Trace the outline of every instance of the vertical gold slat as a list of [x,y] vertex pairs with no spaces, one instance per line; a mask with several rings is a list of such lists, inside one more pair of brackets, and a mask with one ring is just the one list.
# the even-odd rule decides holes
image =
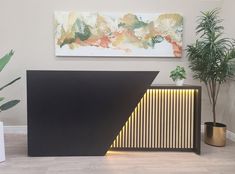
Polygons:
[[189,135],[188,133],[189,140],[188,145],[189,143],[189,148],[191,148],[191,137],[192,139],[191,134],[191,121],[192,117],[191,112],[192,107],[191,106],[192,96],[193,90],[190,90],[189,101],[189,111],[188,109],[189,115],[189,120],[188,118],[189,125],[189,129],[188,127],[189,131]]
[[[141,134],[140,136],[141,127],[140,125],[141,121],[140,123],[141,111],[141,101],[138,106],[138,147],[141,147],[140,142],[140,138]],[[141,98],[141,100],[142,100],[142,99]]]
[[134,122],[135,120],[134,125],[135,130],[134,133],[134,146],[136,149],[137,145],[137,107],[135,110]]
[[123,149],[124,145],[124,141],[123,140],[124,136],[123,136],[125,129],[123,128],[120,133],[121,141],[121,146]]
[[155,148],[155,136],[156,138],[155,133],[155,127],[156,129],[155,118],[156,120],[155,113],[156,109],[155,105],[156,101],[155,96],[155,90],[152,90],[152,102],[153,100],[152,107],[152,119],[153,117],[152,122],[152,129],[153,127],[152,134],[153,132],[152,137],[152,147]]
[[132,124],[131,120],[132,118],[130,116],[129,121],[129,146],[131,149],[132,146],[131,141],[132,139],[131,140],[132,136],[131,134],[132,132]]
[[128,129],[129,133],[129,139],[128,137],[129,141],[128,139],[129,143],[129,147],[131,148],[131,134],[132,130],[131,132],[132,127],[131,122],[131,116],[129,119],[129,131]]
[[139,128],[140,130],[139,125],[139,121],[138,123],[139,115],[139,111],[140,113],[139,108],[139,102],[136,109],[136,148],[139,148]]
[[147,93],[146,102],[146,148],[149,148],[149,92]]
[[131,138],[130,136],[131,140],[131,148],[133,148],[133,135],[134,129],[133,124],[134,120],[133,122],[134,117],[132,113],[131,122]]
[[184,147],[187,148],[187,144],[188,138],[187,139],[188,127],[188,121],[187,123],[188,119],[188,112],[187,114],[188,110],[187,106],[188,108],[188,102],[187,104],[188,100],[188,90],[186,90],[185,93],[185,130],[184,135],[185,133],[185,138]]
[[165,90],[164,97],[165,102],[164,103],[164,135],[163,140],[164,138],[164,148],[168,147],[167,146],[167,137],[166,139],[167,133],[167,90]]
[[162,118],[162,111],[163,113],[162,108],[162,103],[163,105],[162,98],[162,91],[163,90],[159,89],[159,94],[158,99],[159,97],[159,101],[158,105],[159,103],[158,108],[159,108],[158,111],[158,120],[159,118],[158,123],[158,148],[161,148],[161,132]]
[[120,147],[119,142],[119,136],[118,134],[116,141],[117,139],[116,143],[117,141],[117,147]]
[[142,149],[143,147],[143,140],[144,142],[143,138],[144,134],[143,136],[144,132],[143,128],[144,130],[144,124],[143,126],[144,120],[144,105],[143,104],[144,100],[144,96],[143,96],[141,104],[141,137],[140,135],[141,142],[140,140]]
[[163,140],[163,148],[166,148],[166,128],[167,124],[166,123],[167,116],[166,105],[167,101],[166,92],[168,91],[164,90],[164,97],[163,95],[164,99],[164,107],[163,105],[164,113],[163,117],[164,115],[163,120],[163,138],[162,136]]
[[127,149],[128,145],[128,120],[125,125],[125,137],[126,135],[125,140],[125,146]]
[[135,111],[133,114],[132,123],[133,121],[132,126],[133,124],[132,133],[133,131],[132,136],[132,142],[133,146],[132,146],[134,149],[135,145]]
[[164,119],[164,107],[163,109],[164,103],[164,90],[161,90],[161,105],[160,103],[161,107],[161,112],[159,113],[160,119],[160,125],[159,123],[160,127],[160,145],[161,143],[160,148],[163,148],[163,137],[164,135],[163,132],[164,134],[163,129],[164,124],[163,126],[164,121],[163,123]]
[[166,92],[168,91],[164,90],[164,107],[163,105],[164,113],[163,117],[164,115],[163,120],[163,138],[162,136],[163,140],[163,148],[166,148],[166,128],[167,124],[166,123],[167,116],[166,105],[167,101]]
[[122,130],[121,134],[122,132],[122,137],[121,135],[122,139],[122,148],[126,147],[125,146],[125,140],[124,142],[125,135],[124,137],[125,132],[125,128],[123,126]]
[[185,93],[184,100],[184,133],[183,131],[184,136],[184,140],[183,144],[184,148],[187,148],[187,130],[188,132],[187,127],[187,91],[189,90],[184,90],[184,95]]
[[195,89],[192,93],[192,102],[191,107],[192,105],[191,114],[191,119],[192,117],[191,122],[191,148],[193,148],[193,142],[194,144],[193,140],[194,142],[193,137],[194,123],[194,118],[195,120],[194,115],[194,108],[195,110],[194,105],[194,101],[195,93],[199,92],[196,90]]
[[159,100],[160,93],[160,89],[158,89],[156,94],[157,108],[156,116],[157,114],[156,119],[157,117],[156,121],[156,125],[157,123],[156,128],[156,137],[157,135],[156,140],[156,145],[158,149],[160,146],[159,131],[160,127],[159,129],[159,119],[160,105],[160,101],[159,103],[160,99]]
[[128,132],[127,130],[128,134],[128,135],[127,139],[128,137],[127,141],[127,145],[128,143],[127,147],[130,148],[130,119],[129,117],[127,124]]
[[191,107],[192,99],[192,95],[193,91],[191,89],[189,99],[189,148],[191,148],[191,137],[192,139],[191,134],[191,123],[192,117],[191,113],[192,105]]
[[178,109],[177,105],[178,101],[177,103],[178,97],[177,98],[178,93],[176,89],[175,90],[175,105],[174,103],[175,111],[174,117],[175,119],[175,126],[174,124],[175,127],[174,132],[175,142],[174,140],[175,146],[175,148],[179,147],[177,145],[177,123],[178,125],[177,121],[178,113]]
[[166,90],[165,96],[166,100],[165,105],[165,138],[164,136],[165,142],[165,148],[168,148],[168,127],[169,129],[168,122],[169,124],[168,119],[168,113],[169,115],[168,110],[168,101],[169,103],[168,98],[168,90]]
[[172,123],[173,121],[172,129],[172,147],[175,148],[175,129],[176,121],[175,123],[176,112],[176,108],[175,110],[176,106],[175,107],[176,103],[176,91],[174,88],[173,93],[173,108],[172,111],[173,113],[172,120],[173,118]]
[[136,109],[135,109],[133,121],[133,131],[134,129],[133,134],[133,138],[132,136],[133,142],[133,146],[135,149],[136,145],[136,142],[135,144],[136,141],[135,142],[136,139]]
[[122,129],[119,135],[119,146],[122,147],[122,140],[121,142],[122,138],[121,140],[122,131]]
[[141,104],[140,109],[141,109],[140,114],[140,124],[141,122],[140,127],[140,147],[143,147],[143,139],[142,141],[143,133],[143,103],[142,105],[143,101],[143,97],[141,100]]
[[153,102],[153,91],[151,88],[150,95],[150,104],[151,102],[150,107],[150,116],[151,114],[150,121],[151,119],[150,124],[150,130],[151,134],[150,139],[151,140],[150,143],[150,148],[154,148],[153,143],[154,139],[153,134],[154,126],[153,128],[154,125],[153,124],[154,120],[153,115],[154,111]]
[[120,147],[119,144],[119,136],[118,134],[117,141],[117,146]]
[[154,148],[154,136],[155,138],[154,133],[154,119],[155,121],[154,116],[154,103],[153,94],[153,90],[151,90],[151,123],[150,121],[151,129],[151,148]]
[[177,98],[176,105],[176,112],[177,110],[176,114],[177,112],[176,119],[176,148],[179,148],[179,111],[180,113],[179,108],[179,100],[180,102],[179,95],[179,90],[175,90],[177,91],[176,96],[177,97],[176,100]]
[[120,138],[122,138],[121,134],[122,136],[122,129],[119,134],[119,146],[122,147],[122,139]]
[[186,90],[186,94],[185,107],[185,148],[188,148],[188,130],[189,132],[188,127],[188,115],[189,117],[188,112],[188,104],[189,90]]
[[134,149],[135,145],[135,136],[134,138],[135,134],[135,112],[133,112],[132,125],[132,146]]
[[180,110],[179,115],[179,148],[183,147],[181,146],[182,138],[182,90],[180,90],[180,92],[179,99],[180,97],[179,106],[179,112]]
[[188,103],[189,101],[188,106],[189,106],[188,109],[188,115],[189,113],[188,122],[188,126],[189,124],[188,131],[188,147],[191,148],[191,121],[192,117],[191,112],[191,106],[192,94],[192,90],[190,90],[189,93],[189,99]]
[[177,89],[175,94],[176,94],[175,98],[176,96],[175,111],[176,111],[175,114],[176,112],[175,119],[175,147],[178,148],[178,140],[179,136],[178,138],[178,133],[179,125],[178,127],[179,122],[178,124],[179,112],[179,89],[178,91]]
[[194,117],[192,114],[193,106],[192,105],[192,101],[194,97],[194,90],[191,90],[190,101],[189,105],[190,103],[190,112],[189,110],[190,114],[189,112],[190,116],[189,118],[190,118],[189,122],[190,122],[190,148],[192,148],[192,144],[191,143],[193,141],[191,141],[193,138],[193,136],[191,136],[192,131],[191,133],[192,127],[192,121]]
[[170,146],[170,90],[167,90],[167,107],[166,105],[167,113],[167,137],[166,135],[167,143],[167,148],[171,147]]
[[143,114],[143,148],[147,147],[146,146],[146,140],[145,142],[146,138],[145,140],[146,128],[146,93],[144,96],[143,108],[144,106],[143,111],[144,111]]
[[191,127],[191,134],[192,140],[191,138],[192,142],[191,145],[193,149],[194,141],[194,137],[193,139],[194,135],[193,133],[194,133],[193,129],[194,131],[194,118],[195,120],[194,116],[195,118],[194,111],[196,108],[194,108],[195,93],[199,92],[196,90],[194,90],[192,96],[193,96],[192,99],[192,109],[191,112],[192,118],[191,122],[192,120]]
[[147,105],[148,105],[147,113],[148,117],[148,122],[147,126],[148,128],[148,135],[147,133],[148,137],[148,148],[151,148],[151,137],[150,139],[151,135],[151,125],[150,127],[151,119],[151,108],[150,110],[151,104],[151,92],[150,91],[152,90],[149,90],[149,96],[147,97],[149,97]]
[[151,130],[150,126],[150,123],[151,119],[150,121],[151,116],[151,112],[150,107],[151,103],[150,98],[150,90],[148,90],[148,94],[147,107],[147,119],[148,117],[147,122],[147,131],[148,129],[147,134],[148,144],[148,148],[152,147],[150,145],[150,136],[151,138],[150,133],[151,135],[150,128]]
[[145,133],[145,108],[144,110],[145,106],[144,104],[145,100],[145,96],[144,95],[142,106],[142,148],[146,147],[145,146],[145,139],[144,141]]
[[159,146],[158,141],[159,143],[158,138],[158,131],[159,125],[158,127],[159,117],[159,113],[158,115],[159,109],[159,91],[158,88],[155,92],[155,101],[156,99],[155,105],[156,109],[155,110],[155,147],[158,148]]
[[164,142],[164,148],[168,147],[167,146],[167,137],[166,139],[167,135],[167,90],[165,90],[165,95],[164,96],[165,100],[164,105],[164,114],[165,112],[164,117],[164,138],[163,136]]
[[170,90],[170,95],[169,93],[170,97],[170,108],[169,106],[170,110],[169,108],[170,112],[170,130],[169,128],[170,133],[169,131],[170,137],[169,135],[170,143],[170,148],[172,148],[173,144],[172,143],[173,135],[172,137],[173,131],[172,130],[173,126],[172,121],[173,123],[173,113],[172,115],[173,111],[172,113],[173,107],[173,92],[174,91]]
[[190,123],[192,122],[190,122],[191,118],[190,120],[191,116],[190,108],[191,106],[191,100],[192,90],[189,90],[188,95],[188,103],[187,101],[188,105],[188,110],[187,115],[188,113],[188,118],[187,122],[188,126],[187,131],[188,131],[187,136],[188,142],[187,143],[187,147],[190,148],[190,133],[191,127]]
[[151,88],[149,91],[149,101],[148,99],[149,103],[148,110],[148,116],[149,114],[148,118],[149,116],[148,126],[149,130],[148,139],[148,147],[151,148],[152,146],[152,123],[151,125],[152,121],[152,117],[151,119],[152,115],[152,111],[151,108],[152,110],[151,104],[152,106],[152,100],[151,96],[152,98],[151,92]]
[[140,102],[139,101],[138,110],[138,147],[141,147],[140,141],[142,140],[140,140],[141,134],[141,125],[140,127],[141,119],[141,104],[142,98]]
[[122,149],[123,145],[123,130],[125,129],[122,129],[120,133],[120,146]]
[[185,90],[182,90],[182,127],[181,131],[182,129],[181,136],[182,136],[181,147],[184,148],[184,144],[185,138],[184,134],[185,132]]
[[130,132],[130,128],[129,123],[130,125],[129,120],[130,120],[129,117],[126,125],[127,129],[127,141],[126,146],[127,144],[126,148],[130,147],[129,144]]

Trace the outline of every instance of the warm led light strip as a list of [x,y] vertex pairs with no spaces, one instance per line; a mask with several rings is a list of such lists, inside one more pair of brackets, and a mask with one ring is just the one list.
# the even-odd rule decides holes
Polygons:
[[167,148],[182,149],[182,148],[191,149],[193,148],[193,144],[194,114],[194,105],[195,93],[198,90],[192,89],[149,89],[145,94],[127,121],[112,145],[110,149],[141,149],[145,148],[150,149],[163,149]]

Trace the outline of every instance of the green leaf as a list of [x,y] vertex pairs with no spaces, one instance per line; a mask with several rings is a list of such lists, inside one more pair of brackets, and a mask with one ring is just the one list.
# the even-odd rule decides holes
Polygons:
[[4,100],[5,98],[4,97],[0,97],[0,101]]
[[175,70],[174,68],[174,70],[170,72],[170,76],[173,80],[174,81],[178,80],[176,79],[183,80],[181,79],[186,79],[186,72],[184,68],[184,67],[177,66]]
[[15,79],[9,83],[0,88],[0,91],[7,87],[8,86],[12,84],[22,78],[20,77],[19,77]]
[[219,18],[219,8],[214,10],[205,12],[202,12],[202,16],[197,19],[199,23],[196,28],[196,32],[199,36],[199,38],[195,44],[188,45],[186,51],[189,58],[189,66],[193,72],[193,78],[198,79],[206,84],[210,81],[215,83],[216,82],[221,83],[225,82],[229,78],[235,75],[234,63],[235,59],[235,52],[232,51],[235,50],[235,44],[233,39],[227,38],[223,36],[224,28],[220,23],[224,20]]
[[13,55],[14,53],[14,52],[12,49],[11,51],[0,59],[0,73],[2,71],[5,66],[9,61]]
[[0,106],[0,111],[4,111],[9,109],[13,107],[19,103],[21,101],[19,100],[12,100],[8,102],[7,102]]

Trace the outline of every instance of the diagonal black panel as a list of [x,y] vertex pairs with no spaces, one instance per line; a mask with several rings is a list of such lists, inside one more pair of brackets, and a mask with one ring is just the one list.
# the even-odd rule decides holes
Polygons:
[[82,155],[105,155],[105,154],[132,112],[158,73],[159,72],[107,71],[27,71],[28,128],[28,154],[31,156],[59,156]]

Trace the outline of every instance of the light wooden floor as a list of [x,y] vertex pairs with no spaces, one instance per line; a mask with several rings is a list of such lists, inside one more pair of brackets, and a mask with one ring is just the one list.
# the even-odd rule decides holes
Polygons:
[[150,174],[204,174],[235,174],[235,143],[228,140],[227,146],[224,148],[211,147],[202,143],[202,155],[200,156],[193,153],[169,152],[109,152],[105,157],[27,157],[26,148],[26,135],[15,135],[6,135],[6,152],[7,158],[6,162],[0,164],[0,174],[74,174]]

